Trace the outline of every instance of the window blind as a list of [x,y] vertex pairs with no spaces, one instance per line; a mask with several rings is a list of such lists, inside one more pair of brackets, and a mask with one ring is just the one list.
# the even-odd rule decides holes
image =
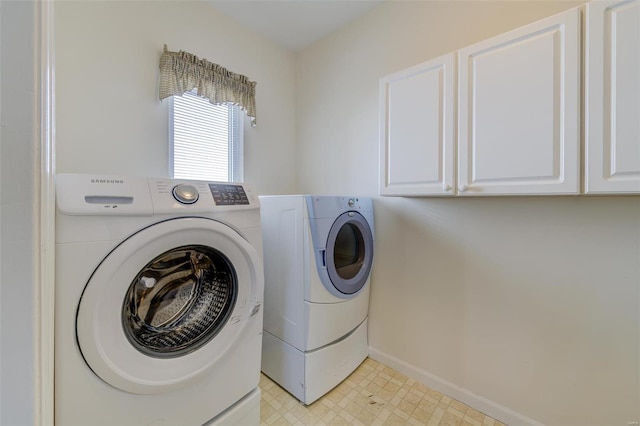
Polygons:
[[170,119],[171,127],[173,176],[177,178],[216,181],[242,181],[242,153],[240,107],[232,105],[212,105],[208,99],[200,97],[192,92],[188,92],[181,96],[173,96],[172,110]]

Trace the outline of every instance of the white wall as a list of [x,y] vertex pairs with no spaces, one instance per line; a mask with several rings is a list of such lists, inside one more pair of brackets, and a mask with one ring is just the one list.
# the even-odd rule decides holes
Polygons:
[[204,2],[178,1],[91,1],[67,1],[55,3],[56,60],[57,172],[130,174],[163,177],[168,176],[168,102],[158,101],[158,65],[164,43],[172,51],[185,50],[256,81],[257,127],[251,128],[245,119],[245,158],[244,181],[252,184],[259,193],[282,193],[295,192],[294,105],[294,60],[293,53],[245,29],[230,19],[218,13]]
[[0,6],[0,169],[0,419],[1,425],[35,425],[37,403],[34,382],[36,375],[35,343],[38,336],[34,308],[36,304],[35,291],[38,280],[37,209],[39,171],[36,90],[36,2],[1,1]]
[[[375,198],[376,255],[372,279],[369,342],[375,356],[516,424],[531,420],[550,425],[623,425],[639,419],[640,353],[640,196],[623,197],[505,197],[486,199],[429,199]],[[354,23],[296,55],[296,89],[299,190],[308,193],[347,193],[376,196],[378,192],[378,78],[390,73],[572,7],[576,2],[407,2],[397,1],[384,4]]]

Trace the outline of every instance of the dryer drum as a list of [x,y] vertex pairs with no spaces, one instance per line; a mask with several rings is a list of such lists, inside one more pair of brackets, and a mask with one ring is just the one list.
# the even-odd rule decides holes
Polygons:
[[234,268],[227,258],[220,252],[210,247],[199,245],[190,245],[176,248],[159,255],[145,266],[134,279],[128,289],[122,308],[122,325],[129,342],[139,351],[149,356],[165,358],[182,356],[195,350],[210,341],[226,323],[234,307],[237,295],[237,281]]

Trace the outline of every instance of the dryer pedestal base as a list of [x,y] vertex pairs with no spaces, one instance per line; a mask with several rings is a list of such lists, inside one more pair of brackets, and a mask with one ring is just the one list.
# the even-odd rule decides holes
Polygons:
[[368,355],[367,328],[367,318],[356,329],[336,342],[312,351],[303,352],[265,331],[263,335],[262,356],[262,371],[273,380],[306,405],[310,404],[331,390],[351,374]]

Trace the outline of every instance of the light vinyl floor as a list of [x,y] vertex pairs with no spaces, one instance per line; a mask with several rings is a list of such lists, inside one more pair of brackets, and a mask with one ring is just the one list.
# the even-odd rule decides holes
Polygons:
[[444,426],[505,426],[504,424],[456,400],[442,394],[368,357],[348,378],[327,394],[309,406],[305,406],[265,375],[261,374],[260,387],[262,392],[261,409],[261,426],[286,425],[334,425],[379,426],[387,425]]

